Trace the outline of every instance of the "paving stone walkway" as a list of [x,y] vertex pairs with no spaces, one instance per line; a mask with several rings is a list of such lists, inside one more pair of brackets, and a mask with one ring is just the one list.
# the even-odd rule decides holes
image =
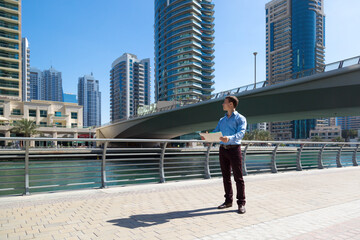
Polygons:
[[147,239],[204,239],[319,239],[360,239],[360,167],[355,167],[269,174],[245,176],[247,200],[247,213],[243,215],[236,214],[236,206],[220,211],[215,207],[223,202],[223,189],[221,179],[199,180],[111,188],[40,194],[26,196],[0,197],[0,239],[119,239],[124,240]]

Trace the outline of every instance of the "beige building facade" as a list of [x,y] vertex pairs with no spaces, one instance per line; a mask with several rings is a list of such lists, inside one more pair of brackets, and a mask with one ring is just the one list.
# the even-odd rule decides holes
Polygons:
[[13,128],[14,122],[24,118],[34,121],[38,127],[37,130],[40,133],[33,137],[55,137],[63,138],[61,137],[77,138],[82,136],[89,137],[93,136],[95,132],[95,129],[89,128],[83,128],[83,107],[75,103],[71,103],[50,101],[33,100],[29,102],[14,101],[6,100],[1,100],[0,105],[0,136],[7,137],[15,136],[17,135],[10,130]]
[[320,137],[322,139],[329,140],[334,139],[338,137],[341,137],[341,126],[316,126],[314,130],[310,130],[310,137],[312,138],[316,136]]

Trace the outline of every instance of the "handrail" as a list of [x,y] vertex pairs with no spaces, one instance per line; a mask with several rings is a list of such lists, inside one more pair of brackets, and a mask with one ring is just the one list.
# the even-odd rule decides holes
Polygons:
[[[171,143],[192,143],[196,142],[203,143],[209,143],[209,141],[192,139],[193,140],[186,140],[164,139],[137,139],[117,138],[113,139],[103,138],[58,138],[36,137],[0,137],[0,141],[4,141],[13,140],[22,141],[26,140],[33,141],[74,141],[97,142],[121,142],[144,143],[162,143],[166,142]],[[360,142],[329,142],[297,141],[269,141],[247,140],[242,140],[242,145],[249,144],[290,144],[294,144],[298,145],[303,144],[319,144],[324,145],[322,144],[331,145],[360,145]],[[211,142],[214,143],[216,142]]]
[[[14,193],[27,195],[35,191],[49,191],[73,188],[95,187],[104,188],[115,184],[119,185],[149,182],[158,182],[163,183],[167,181],[201,177],[206,179],[221,176],[218,154],[218,145],[201,140],[147,139],[111,139],[47,138],[0,137],[0,142],[7,141],[18,141],[24,143],[22,148],[14,149],[0,149],[0,196],[9,193]],[[270,172],[274,173],[283,171],[296,170],[300,171],[316,167],[321,168],[353,166],[358,166],[358,159],[360,142],[318,142],[296,141],[248,141],[242,140],[242,166],[244,175],[261,172]],[[52,148],[48,149],[33,147],[35,141],[72,142],[72,141],[93,142],[97,143],[85,149],[73,148]],[[199,144],[195,147],[179,146],[182,144]],[[326,164],[322,164],[323,158]]]

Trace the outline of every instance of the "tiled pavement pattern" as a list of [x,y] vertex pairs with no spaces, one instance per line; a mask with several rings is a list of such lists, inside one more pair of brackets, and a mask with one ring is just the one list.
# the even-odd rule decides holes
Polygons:
[[201,180],[109,188],[56,193],[38,194],[29,196],[7,197],[0,198],[0,239],[122,239],[167,239],[273,239],[360,239],[360,167],[349,167],[347,168],[314,170],[273,174],[250,175],[245,177],[247,198],[247,213],[243,215],[236,214],[236,206],[223,210],[215,209],[223,200],[223,189],[221,179]]

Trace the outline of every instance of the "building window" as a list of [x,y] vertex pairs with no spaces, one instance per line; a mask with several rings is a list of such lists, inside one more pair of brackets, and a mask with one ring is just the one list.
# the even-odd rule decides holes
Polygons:
[[71,126],[73,128],[77,128],[77,123],[72,123]]
[[0,110],[0,115],[4,115],[3,111],[3,107],[1,107]]
[[29,109],[29,116],[32,117],[36,117],[36,110],[32,109]]
[[71,119],[77,119],[78,117],[78,116],[77,112],[71,112]]
[[47,110],[40,110],[40,117],[47,117]]
[[61,117],[62,116],[61,112],[55,112],[55,116],[57,117]]
[[12,115],[21,115],[21,113],[20,109],[13,109],[12,111]]
[[62,127],[62,123],[59,122],[55,122],[55,126],[58,127]]
[[40,122],[40,126],[42,127],[46,127],[47,126],[47,122]]

